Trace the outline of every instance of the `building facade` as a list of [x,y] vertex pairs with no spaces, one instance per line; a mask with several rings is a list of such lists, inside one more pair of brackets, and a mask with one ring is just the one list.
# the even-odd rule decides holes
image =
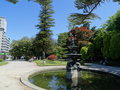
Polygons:
[[7,24],[6,19],[4,17],[0,17],[0,53],[8,53],[10,49],[10,40],[7,36],[6,34]]

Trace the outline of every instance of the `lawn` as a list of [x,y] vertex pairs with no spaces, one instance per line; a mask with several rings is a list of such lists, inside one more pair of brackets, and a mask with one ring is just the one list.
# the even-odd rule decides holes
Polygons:
[[43,64],[43,60],[35,60],[34,62],[39,66],[60,66],[68,64],[67,63],[67,61],[56,61],[58,60],[54,61],[50,60],[46,60],[46,64]]
[[2,61],[4,62],[0,62],[0,66],[8,64],[8,62]]

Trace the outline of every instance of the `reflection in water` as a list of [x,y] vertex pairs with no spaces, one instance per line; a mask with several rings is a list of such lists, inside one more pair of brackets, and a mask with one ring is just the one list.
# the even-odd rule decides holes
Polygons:
[[62,89],[67,90],[65,86],[63,85],[59,85],[59,81],[57,76],[55,76],[57,75],[53,76],[51,81],[50,81],[48,86],[51,87],[52,90],[58,90],[59,88]]
[[79,71],[75,70],[74,70],[70,73],[72,73],[71,76],[72,74],[72,79],[71,80],[67,79],[67,83],[68,82],[66,86],[67,86],[67,90],[81,90],[81,85],[80,84],[82,71],[77,72]]
[[78,74],[79,77],[77,78],[72,78],[71,82],[70,80],[66,80],[65,75],[66,75],[65,71],[57,71],[55,72],[50,72],[37,75],[29,79],[31,82],[32,83],[40,87],[44,88],[48,90],[120,90],[120,79],[112,76],[111,75],[101,74],[90,72],[80,71]]

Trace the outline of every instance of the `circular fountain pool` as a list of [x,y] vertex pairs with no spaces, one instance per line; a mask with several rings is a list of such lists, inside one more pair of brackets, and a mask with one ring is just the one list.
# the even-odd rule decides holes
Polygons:
[[66,72],[62,70],[58,70],[60,71],[54,71],[46,72],[42,73],[44,72],[38,74],[34,76],[29,77],[29,81],[35,85],[39,87],[44,88],[48,90],[119,90],[120,88],[120,78],[110,75],[106,74],[101,74],[89,71],[80,71],[81,75],[81,78],[75,79],[72,80],[74,81],[70,81],[66,80]]

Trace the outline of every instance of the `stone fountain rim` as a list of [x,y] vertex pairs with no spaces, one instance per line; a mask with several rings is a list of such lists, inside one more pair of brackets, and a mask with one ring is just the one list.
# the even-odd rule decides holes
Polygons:
[[[25,74],[21,76],[20,81],[26,86],[27,86],[32,89],[37,90],[46,90],[46,89],[39,87],[33,84],[29,81],[29,78],[41,72],[42,74],[42,72],[51,71],[60,70],[64,70],[67,68],[63,67],[58,67],[60,68],[51,67],[53,68],[48,68],[44,69],[40,70],[42,69],[37,69],[33,71],[26,73]],[[81,66],[81,69],[85,71],[90,71],[94,72],[107,74],[112,75],[116,77],[120,78],[120,76],[115,74],[116,73],[111,73],[108,71],[104,71],[106,70],[92,68],[85,66]]]
[[39,73],[50,71],[61,70],[65,70],[65,67],[61,67],[57,68],[53,67],[51,68],[47,68],[40,70],[42,69],[37,69],[30,72],[28,72],[21,76],[20,81],[26,86],[32,89],[37,90],[46,90],[46,89],[39,87],[33,84],[29,81],[29,78]]

